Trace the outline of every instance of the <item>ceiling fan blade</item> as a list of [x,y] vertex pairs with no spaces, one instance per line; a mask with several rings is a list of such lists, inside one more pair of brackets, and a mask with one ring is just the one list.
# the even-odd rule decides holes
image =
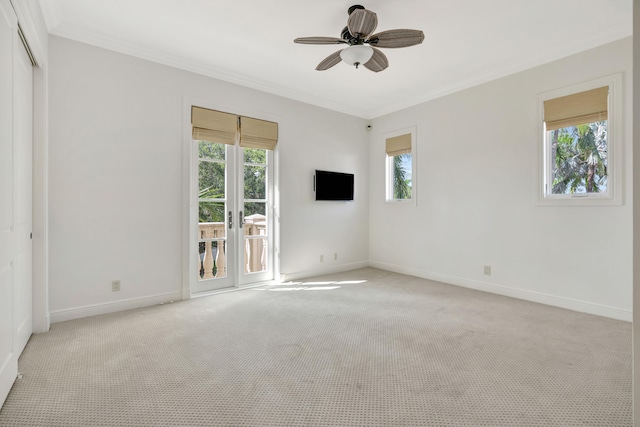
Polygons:
[[320,62],[316,68],[316,70],[321,71],[327,70],[328,69],[334,66],[340,62],[341,62],[341,59],[340,54],[342,50],[340,50],[330,55]]
[[301,37],[294,40],[295,43],[306,44],[320,45],[348,43],[343,39],[331,37]]
[[378,21],[376,13],[365,9],[355,9],[349,16],[347,26],[350,34],[354,36],[366,37],[372,33],[376,29]]
[[385,31],[372,35],[367,41],[370,45],[381,48],[398,48],[411,46],[421,44],[424,39],[424,34],[421,30],[399,29],[391,30]]
[[367,63],[363,64],[366,68],[372,71],[377,72],[381,71],[387,68],[389,64],[387,58],[379,49],[373,48],[374,52],[372,57]]

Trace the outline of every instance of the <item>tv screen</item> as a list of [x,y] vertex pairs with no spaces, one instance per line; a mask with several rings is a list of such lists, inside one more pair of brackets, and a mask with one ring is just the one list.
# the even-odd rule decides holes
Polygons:
[[316,170],[314,180],[315,193],[316,195],[315,199],[318,200],[350,201],[354,199],[354,174],[326,171],[320,170]]

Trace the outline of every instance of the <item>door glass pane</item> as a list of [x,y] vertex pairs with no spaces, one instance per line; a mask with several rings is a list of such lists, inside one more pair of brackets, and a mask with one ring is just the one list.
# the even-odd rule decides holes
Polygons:
[[266,203],[262,202],[244,202],[244,219],[245,225],[248,223],[253,223],[257,222],[264,223],[266,220],[265,211],[266,213]]
[[268,232],[267,223],[267,219],[265,215],[266,207],[266,203],[262,202],[246,202],[244,205],[245,213],[243,229],[244,239],[244,265],[245,273],[252,273],[266,271],[268,263],[268,255],[267,251],[268,245],[267,236]]
[[199,170],[198,181],[198,274],[199,280],[226,278],[227,274],[226,240],[227,236],[227,226],[225,222],[227,207],[225,190],[226,186],[226,145],[202,141],[198,141]]
[[226,210],[225,210],[225,202],[199,201],[199,238],[200,240],[226,237],[226,230],[224,214]]
[[266,237],[252,238],[245,237],[244,259],[245,273],[253,273],[265,271],[267,270],[268,260],[268,246]]
[[226,145],[205,141],[199,141],[199,147],[198,145],[199,153],[199,158],[207,159],[212,160],[220,160],[224,161],[225,159]]
[[264,149],[244,148],[244,162],[252,164],[266,164],[266,150]]
[[210,199],[219,198],[225,198],[225,162],[201,161],[199,163],[199,191],[198,198],[201,199],[206,198]]
[[266,199],[266,166],[260,166],[244,165],[244,199]]
[[221,240],[216,241],[202,241],[198,243],[198,275],[200,280],[204,280],[218,278],[224,278],[227,276],[226,261],[226,249],[225,241]]

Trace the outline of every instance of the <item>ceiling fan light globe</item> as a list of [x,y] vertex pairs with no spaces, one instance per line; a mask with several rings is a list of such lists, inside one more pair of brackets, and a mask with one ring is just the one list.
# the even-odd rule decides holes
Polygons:
[[341,51],[340,56],[342,60],[346,63],[350,65],[363,64],[367,63],[371,58],[374,52],[370,46],[360,45],[354,45],[346,48]]

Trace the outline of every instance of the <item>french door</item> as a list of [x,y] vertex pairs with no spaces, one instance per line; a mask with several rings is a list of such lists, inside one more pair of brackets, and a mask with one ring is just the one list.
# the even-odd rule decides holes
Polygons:
[[241,147],[237,144],[233,145],[205,141],[193,140],[194,175],[192,184],[197,193],[193,197],[192,227],[195,236],[192,240],[197,248],[191,279],[191,292],[195,293],[273,280],[273,154],[271,150]]

